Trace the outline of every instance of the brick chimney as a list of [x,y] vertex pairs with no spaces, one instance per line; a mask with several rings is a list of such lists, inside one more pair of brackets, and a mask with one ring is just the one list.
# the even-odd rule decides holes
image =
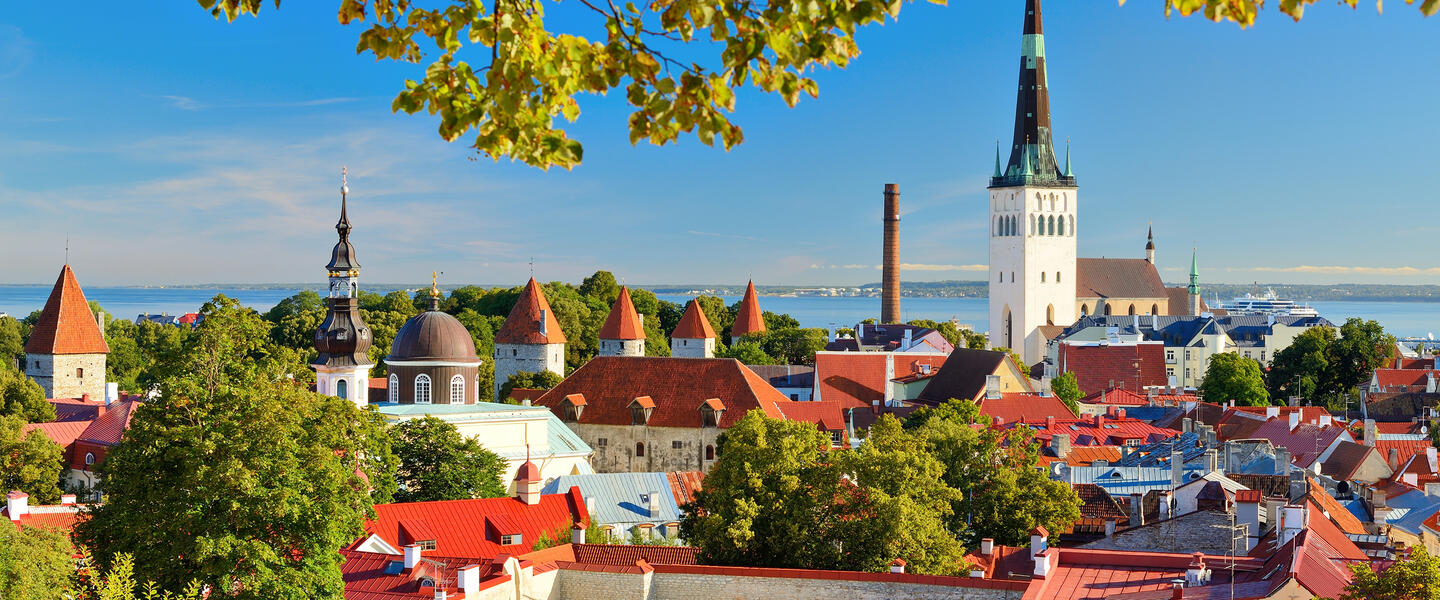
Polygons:
[[1051,447],[1057,458],[1062,460],[1068,457],[1071,450],[1071,441],[1070,434],[1053,434],[1051,440]]
[[898,184],[888,183],[884,186],[883,228],[883,258],[881,324],[901,323],[900,298],[899,247],[899,197]]

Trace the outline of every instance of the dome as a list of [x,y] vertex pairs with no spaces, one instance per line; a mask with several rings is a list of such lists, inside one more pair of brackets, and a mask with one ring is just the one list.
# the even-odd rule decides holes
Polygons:
[[526,481],[541,481],[541,476],[539,468],[532,462],[528,460],[518,469],[515,481],[525,482]]
[[472,337],[467,329],[453,316],[437,310],[429,310],[409,319],[395,336],[387,361],[418,360],[458,361],[479,363]]

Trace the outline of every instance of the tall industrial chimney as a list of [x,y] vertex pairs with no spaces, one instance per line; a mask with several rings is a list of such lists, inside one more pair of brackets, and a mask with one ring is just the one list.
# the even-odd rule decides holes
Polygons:
[[888,183],[884,187],[884,202],[883,225],[884,229],[881,324],[901,323],[900,304],[900,281],[898,247],[899,241],[899,197],[898,184]]

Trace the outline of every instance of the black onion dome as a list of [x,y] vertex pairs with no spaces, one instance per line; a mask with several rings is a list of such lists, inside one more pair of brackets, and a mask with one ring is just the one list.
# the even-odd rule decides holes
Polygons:
[[367,352],[373,343],[372,332],[360,316],[358,302],[353,298],[331,298],[326,317],[315,332],[314,345],[319,353],[313,363],[334,366],[372,365]]
[[470,362],[479,362],[471,334],[455,317],[437,310],[429,310],[409,319],[395,336],[387,361],[416,360],[428,360]]

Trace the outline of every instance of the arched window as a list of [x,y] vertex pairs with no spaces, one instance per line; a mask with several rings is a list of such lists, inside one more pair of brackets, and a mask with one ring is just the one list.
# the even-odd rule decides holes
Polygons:
[[91,467],[95,462],[95,457],[93,453],[86,452],[84,459],[84,464]]
[[1149,314],[1154,315],[1159,315],[1158,304],[1152,304],[1151,310]]
[[421,374],[415,377],[414,388],[414,395],[413,402],[416,404],[431,404],[431,378],[426,374]]
[[465,404],[465,382],[462,376],[457,374],[453,376],[450,382],[450,389],[449,404]]
[[1112,310],[1111,305],[1107,304],[1104,305],[1104,312],[1103,314],[1107,316],[1111,315]]
[[1050,303],[1047,307],[1046,313],[1047,325],[1054,326],[1054,305]]
[[1062,198],[1061,211],[1068,211],[1068,193],[1062,193],[1061,198]]
[[399,402],[399,380],[398,375],[392,374],[388,377],[387,394],[387,401],[392,402]]
[[707,445],[705,448],[705,460],[714,460],[715,456],[714,449],[714,445]]
[[1056,231],[1055,230],[1055,220],[1054,216],[1050,216],[1048,220],[1048,231],[1047,235],[1055,235]]
[[1015,280],[1015,274],[1013,271],[1009,274],[1011,274],[1011,280],[1009,280],[1013,283]]
[[347,381],[343,379],[338,379],[335,387],[336,391],[335,396],[339,397],[339,398],[348,400],[348,388]]
[[1076,226],[1075,222],[1075,218],[1072,214],[1069,218],[1069,223],[1070,227],[1069,228],[1070,236],[1074,237]]
[[1031,215],[1029,219],[1029,235],[1032,236],[1036,235],[1036,223],[1035,216]]
[[1036,193],[1036,201],[1037,199],[1036,210],[1038,211],[1043,210],[1043,197],[1040,193]]
[[82,368],[77,368],[76,371],[76,378],[83,379],[84,375],[84,369]]
[[1001,219],[1003,218],[997,216],[995,220],[994,235],[998,236],[1002,235],[1001,224]]
[[1129,305],[1128,311],[1128,315],[1132,316],[1136,314],[1136,308],[1134,304],[1133,303]]
[[1049,197],[1049,207],[1051,211],[1054,211],[1056,207],[1055,200],[1055,196],[1052,192]]
[[1082,317],[1089,315],[1089,309],[1088,305],[1082,304],[1080,309],[1080,313]]
[[1057,230],[1057,235],[1064,236],[1065,234],[1065,217],[1061,216],[1058,223]]
[[1057,271],[1056,274],[1055,279],[1056,283],[1060,283],[1062,280],[1060,271]]
[[1003,283],[1003,272],[999,272],[998,278],[997,282]]
[[636,457],[645,457],[645,446],[643,442],[637,442],[636,447],[636,454],[635,452]]
[[1046,283],[1046,273],[1042,271],[1040,279],[1042,283]]

